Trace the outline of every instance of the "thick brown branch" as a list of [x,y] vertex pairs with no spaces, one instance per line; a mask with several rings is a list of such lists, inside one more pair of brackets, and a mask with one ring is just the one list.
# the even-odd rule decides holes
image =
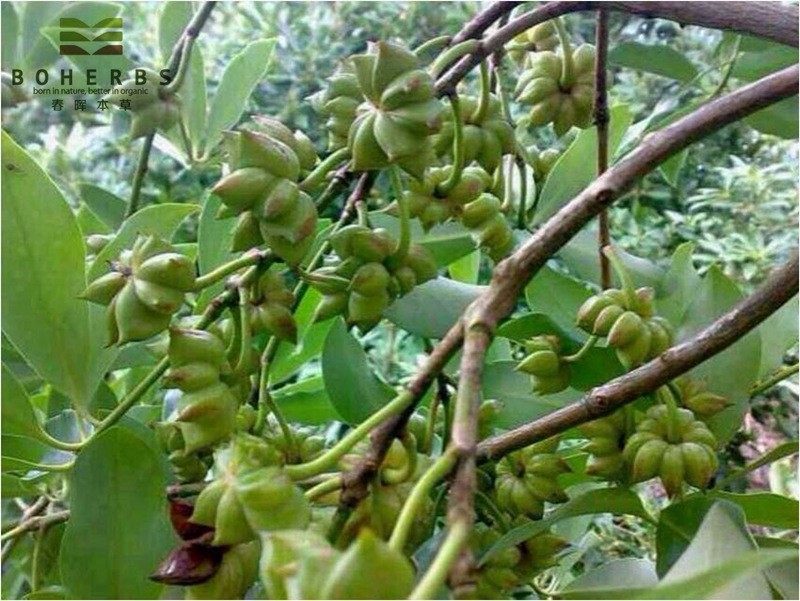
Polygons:
[[645,18],[664,18],[687,24],[734,31],[761,37],[792,46],[798,46],[798,7],[775,2],[635,2],[553,1],[513,19],[506,25],[483,40],[476,52],[462,58],[437,81],[436,88],[440,95],[451,94],[464,76],[484,59],[522,32],[537,24],[568,13],[601,9],[625,12]]
[[592,390],[580,401],[567,406],[521,427],[483,441],[478,448],[479,460],[491,460],[611,412],[643,395],[651,392],[727,348],[756,327],[798,293],[798,257],[796,252],[792,258],[773,273],[764,285],[702,331],[639,368]]
[[[450,489],[447,520],[448,527],[452,528],[460,522],[471,527],[474,520],[474,497],[476,489],[476,458],[478,412],[482,387],[482,378],[485,355],[492,338],[491,334],[479,325],[467,327],[461,364],[450,445],[455,451],[458,458],[453,482]],[[472,554],[468,548],[463,548],[451,571],[450,578],[451,589],[458,591],[474,585],[471,574],[473,561]]]

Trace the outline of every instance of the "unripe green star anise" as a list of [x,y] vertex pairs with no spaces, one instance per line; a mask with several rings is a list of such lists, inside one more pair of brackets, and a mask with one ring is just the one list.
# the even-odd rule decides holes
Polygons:
[[297,328],[292,311],[294,300],[294,294],[287,288],[281,275],[271,270],[263,274],[255,286],[250,300],[251,304],[251,324],[255,332],[265,331],[281,340],[295,343],[297,339]]
[[559,37],[553,20],[538,24],[516,36],[507,48],[509,56],[515,61],[519,63],[523,62],[530,52],[554,51],[559,44]]
[[[501,104],[496,96],[490,94],[488,103],[483,112],[479,112],[480,106],[478,97],[460,97],[460,110],[463,126],[465,158],[465,165],[469,165],[474,161],[489,173],[493,173],[501,163],[503,155],[514,153],[516,144],[513,127],[503,118]],[[454,129],[452,111],[447,113],[441,132],[435,137],[435,148],[438,156],[448,156],[452,154],[453,147]]]
[[531,338],[525,344],[528,355],[516,366],[516,370],[521,371],[530,375],[534,392],[541,395],[557,393],[563,390],[569,386],[570,372],[569,365],[560,357],[561,343],[558,337],[550,335],[544,335]]
[[496,467],[495,496],[498,506],[514,515],[524,515],[533,519],[539,519],[543,516],[545,502],[562,503],[569,500],[563,488],[557,481],[557,476],[571,471],[565,461],[555,453],[558,443],[557,437],[530,446],[508,455],[499,461]]
[[[514,246],[514,239],[512,230],[501,211],[502,202],[491,192],[493,185],[492,178],[482,168],[475,166],[465,168],[458,183],[444,195],[438,194],[437,187],[449,178],[452,168],[448,167],[430,169],[422,181],[410,183],[409,188],[404,194],[411,218],[418,218],[425,230],[450,219],[459,220],[468,228],[473,238],[480,247],[484,248],[493,260],[498,261],[508,255]],[[395,203],[388,208],[390,213],[397,213],[397,207]]]
[[301,490],[294,486],[290,478],[278,467],[273,465],[274,451],[262,440],[243,434],[238,434],[228,446],[215,451],[215,478],[200,494],[195,505],[192,522],[215,527],[214,545],[240,544],[255,539],[258,533],[276,530],[304,528],[310,520],[310,509]]
[[617,356],[624,367],[629,370],[663,353],[671,346],[673,339],[673,329],[668,320],[655,314],[653,299],[654,293],[652,288],[643,287],[630,294],[618,289],[608,289],[586,300],[578,311],[576,322],[579,327],[596,336],[607,337],[608,345],[616,350]]
[[647,410],[646,419],[637,425],[636,432],[626,442],[623,455],[631,470],[631,481],[641,482],[658,476],[670,498],[679,495],[683,489],[684,482],[701,489],[706,487],[717,468],[718,462],[715,450],[718,440],[703,422],[696,420],[692,411],[680,407],[671,415],[668,406],[660,404]]
[[367,53],[353,56],[349,59],[363,100],[356,110],[356,117],[349,130],[347,143],[352,153],[352,168],[357,171],[380,169],[396,164],[415,177],[421,177],[426,167],[433,162],[434,154],[428,136],[440,130],[443,105],[435,96],[434,83],[429,73],[422,68],[417,57],[405,48],[391,43],[381,41],[369,45]]
[[363,101],[363,96],[359,87],[358,80],[351,64],[345,61],[327,81],[327,87],[312,97],[312,102],[316,110],[327,118],[325,125],[329,133],[329,149],[334,150],[347,146],[349,130],[356,118],[357,109]]
[[[177,124],[180,117],[180,98],[177,94],[168,92],[167,88],[159,83],[160,77],[158,73],[150,69],[137,69],[140,73],[123,82],[112,90],[112,93],[104,97],[105,100],[119,106],[123,100],[128,100],[130,104],[130,109],[133,114],[130,134],[132,139],[149,135],[159,130],[167,131]],[[145,76],[137,80],[141,75]]]
[[210,331],[171,328],[168,354],[170,366],[164,377],[165,384],[169,387],[180,389],[182,393],[178,400],[174,419],[168,422],[180,431],[184,446],[182,452],[190,454],[209,447],[230,436],[236,428],[238,402],[227,385],[221,381],[222,372],[231,370],[226,359],[226,351],[223,341]]
[[355,224],[343,228],[330,237],[330,242],[340,261],[335,265],[318,268],[308,276],[310,284],[322,294],[323,298],[315,313],[314,321],[321,321],[339,314],[344,314],[349,323],[355,324],[363,331],[367,331],[377,324],[390,304],[397,298],[408,293],[416,286],[436,277],[438,269],[434,259],[428,250],[412,242],[403,257],[399,255],[398,242],[384,229],[371,230],[366,226]]
[[515,95],[521,103],[531,105],[529,119],[532,126],[543,126],[552,122],[557,136],[561,136],[573,127],[585,128],[591,125],[593,96],[595,51],[594,47],[585,44],[571,51],[566,65],[563,55],[549,51],[536,53],[530,56],[525,70],[518,81]]
[[609,480],[623,480],[626,475],[626,465],[622,453],[627,435],[625,410],[619,410],[609,415],[583,424],[577,428],[589,441],[581,448],[590,455],[586,465],[586,474],[596,476]]
[[195,268],[192,260],[176,251],[169,243],[154,236],[138,236],[131,251],[124,251],[117,260],[111,264],[112,271],[92,282],[80,296],[85,300],[107,306],[108,345],[148,339],[169,327],[172,315],[182,306],[186,293],[194,289],[195,277]]
[[313,166],[317,156],[311,147],[277,121],[261,117],[252,128],[225,134],[231,172],[222,178],[211,191],[224,202],[218,218],[239,215],[234,229],[232,251],[244,250],[264,244],[289,265],[296,265],[304,258],[313,243],[317,220],[316,206],[310,196],[299,189],[297,183],[302,171]]
[[258,576],[258,570],[261,546],[257,540],[252,542],[236,545],[225,551],[222,562],[217,571],[210,579],[198,585],[186,587],[186,600],[221,599],[242,599],[247,591],[255,582]]

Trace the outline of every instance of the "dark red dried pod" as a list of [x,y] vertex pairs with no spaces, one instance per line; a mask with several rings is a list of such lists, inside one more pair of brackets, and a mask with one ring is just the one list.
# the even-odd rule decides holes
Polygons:
[[194,523],[190,521],[194,508],[193,504],[179,498],[171,498],[169,501],[169,515],[173,528],[178,536],[183,540],[194,540],[213,532],[213,527]]
[[187,542],[176,548],[163,560],[154,573],[150,576],[150,580],[170,585],[193,585],[205,582],[214,576],[219,569],[224,554],[229,547],[216,547],[200,542]]

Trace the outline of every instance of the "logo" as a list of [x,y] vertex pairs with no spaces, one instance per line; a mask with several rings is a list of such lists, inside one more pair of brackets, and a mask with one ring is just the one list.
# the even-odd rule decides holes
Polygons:
[[123,51],[122,41],[123,37],[122,26],[122,18],[118,17],[104,19],[91,26],[76,18],[60,18],[60,46],[59,50],[61,55],[121,55]]

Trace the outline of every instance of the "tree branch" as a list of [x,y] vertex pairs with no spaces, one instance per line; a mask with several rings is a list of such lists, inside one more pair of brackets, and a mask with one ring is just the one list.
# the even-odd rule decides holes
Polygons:
[[[608,11],[598,9],[596,17],[596,40],[594,120],[597,131],[597,176],[601,176],[608,168],[608,137],[609,113],[607,97],[607,63],[609,34],[608,29]],[[610,244],[610,232],[608,211],[604,208],[599,215],[598,252],[600,264],[601,288],[606,289],[611,287],[611,270],[610,263],[603,249]]]
[[469,39],[478,38],[495,22],[507,15],[515,8],[524,2],[508,0],[510,1],[501,1],[493,3],[470,20],[450,41],[449,46],[453,46]]
[[777,269],[757,291],[697,334],[646,364],[589,392],[583,399],[518,428],[483,441],[478,447],[478,456],[481,461],[493,460],[508,453],[607,414],[645,394],[649,393],[724,350],[756,327],[798,293],[798,256],[796,252],[791,259]]
[[[447,523],[449,531],[455,529],[460,525],[471,528],[474,521],[474,498],[477,484],[475,471],[477,439],[478,415],[482,386],[482,378],[485,355],[492,338],[491,333],[478,324],[468,325],[465,337],[450,445],[458,458],[454,478],[450,490],[448,506]],[[469,548],[465,546],[461,551],[450,572],[450,584],[453,592],[462,591],[474,587],[473,566],[473,558]],[[463,597],[457,593],[456,598]]]
[[665,18],[685,24],[735,31],[768,39],[791,46],[798,46],[798,7],[774,2],[627,2],[568,1],[550,2],[516,18],[494,33],[484,38],[476,51],[460,60],[436,82],[437,93],[442,96],[451,94],[465,75],[485,58],[503,46],[520,33],[540,23],[569,13],[602,9],[634,14],[643,18]]

